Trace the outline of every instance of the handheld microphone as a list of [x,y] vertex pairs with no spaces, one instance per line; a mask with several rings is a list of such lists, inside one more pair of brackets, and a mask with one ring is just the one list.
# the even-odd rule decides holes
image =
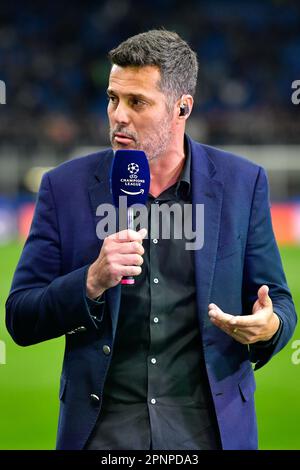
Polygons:
[[[119,200],[120,196],[127,196],[127,229],[134,229],[134,211],[132,205],[137,204],[145,204],[148,197],[150,182],[150,172],[149,165],[145,152],[138,150],[117,150],[115,153],[112,166],[110,180],[110,186],[115,207],[119,208]],[[135,284],[134,276],[124,276],[121,281],[121,284]]]

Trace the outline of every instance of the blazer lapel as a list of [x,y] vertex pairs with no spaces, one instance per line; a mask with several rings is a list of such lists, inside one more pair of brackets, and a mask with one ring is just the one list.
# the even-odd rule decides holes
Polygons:
[[203,247],[195,251],[195,276],[197,296],[197,303],[200,326],[205,327],[205,323],[209,323],[208,314],[208,303],[209,305],[215,265],[218,243],[223,194],[223,183],[214,178],[216,171],[214,163],[209,158],[207,154],[201,145],[190,140],[192,153],[192,192],[193,214],[193,230],[195,230],[195,208],[196,204],[204,204],[204,242]]
[[97,209],[100,204],[106,203],[113,204],[112,196],[110,191],[109,182],[110,171],[112,163],[113,155],[113,150],[109,150],[99,154],[99,163],[94,174],[91,176],[88,189],[90,198],[95,225],[95,230],[98,223],[101,218],[96,215]]
[[[95,172],[90,179],[88,190],[94,219],[95,227],[95,234],[96,232],[97,225],[103,217],[97,215],[97,209],[100,204],[111,204],[113,207],[113,199],[110,190],[109,181],[113,155],[113,150],[109,150],[99,155],[99,164]],[[113,338],[115,335],[117,326],[121,295],[121,286],[118,285],[105,291],[105,299],[108,308],[107,310],[110,314],[112,322],[112,326]],[[99,251],[104,241],[100,240],[99,239]]]

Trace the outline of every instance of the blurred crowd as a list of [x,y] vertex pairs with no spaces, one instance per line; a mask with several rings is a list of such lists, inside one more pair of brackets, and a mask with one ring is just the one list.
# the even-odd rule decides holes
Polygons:
[[138,1],[128,0],[94,0],[64,2],[56,0],[30,1],[17,1],[1,2],[0,17],[0,79],[6,83],[7,105],[0,105],[0,145],[17,145],[26,152],[45,144],[61,152],[79,145],[99,146],[108,144],[108,135],[106,113],[107,100],[105,91],[110,67],[107,58],[107,52],[129,36],[152,28],[163,27],[176,31],[186,39],[198,54],[200,69],[196,103],[189,125],[189,131],[192,136],[211,145],[229,144],[300,143],[300,106],[291,104],[292,81],[300,78],[300,3],[295,0],[254,0],[250,1],[224,0],[183,1],[165,0]]

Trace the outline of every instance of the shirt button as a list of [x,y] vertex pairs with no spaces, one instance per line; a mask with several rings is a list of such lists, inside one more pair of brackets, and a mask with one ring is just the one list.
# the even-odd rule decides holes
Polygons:
[[154,278],[153,281],[156,285],[159,281],[158,278]]
[[152,398],[151,400],[151,404],[154,404],[152,405],[156,404],[156,399]]
[[109,355],[111,351],[110,347],[108,345],[104,345],[102,349],[104,354],[107,355]]
[[155,322],[153,323],[158,323],[159,321],[158,317],[154,317],[153,321]]
[[158,239],[154,238],[156,239],[153,239],[153,243],[156,244],[158,243]]
[[99,396],[95,394],[91,394],[90,397],[91,401],[95,404],[98,404],[100,400]]
[[151,362],[152,364],[156,364],[157,361],[156,358],[151,358]]

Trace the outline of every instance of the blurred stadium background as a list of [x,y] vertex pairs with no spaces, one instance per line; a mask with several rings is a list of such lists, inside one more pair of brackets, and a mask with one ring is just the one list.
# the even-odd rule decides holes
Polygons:
[[[263,165],[268,171],[270,181],[273,222],[288,279],[298,310],[300,306],[299,277],[300,255],[300,107],[291,103],[292,82],[300,78],[300,5],[296,0],[265,0],[241,1],[237,0],[193,1],[157,0],[135,2],[131,0],[75,1],[67,6],[62,2],[46,0],[42,2],[13,1],[1,3],[0,18],[0,79],[6,83],[6,104],[0,107],[0,449],[54,449],[58,407],[58,386],[64,343],[61,339],[23,349],[15,345],[6,332],[4,320],[4,306],[15,267],[33,214],[35,197],[43,172],[61,162],[109,144],[106,114],[106,86],[109,68],[106,58],[107,51],[129,36],[145,30],[162,26],[179,32],[199,54],[200,72],[196,104],[188,126],[189,135],[205,143],[229,149]],[[299,423],[300,419],[300,356],[297,352],[300,331],[299,326],[291,342],[270,364],[256,373],[257,385],[256,397],[261,449],[300,449]]]

